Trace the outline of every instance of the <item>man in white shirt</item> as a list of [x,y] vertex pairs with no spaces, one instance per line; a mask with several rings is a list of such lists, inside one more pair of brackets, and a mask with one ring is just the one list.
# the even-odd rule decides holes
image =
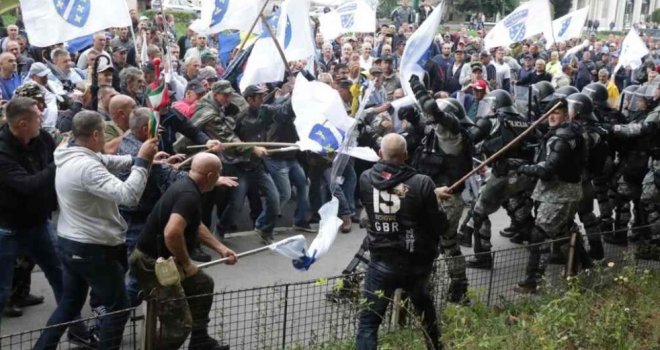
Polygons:
[[77,67],[83,70],[87,69],[89,64],[88,59],[89,52],[93,49],[97,51],[102,55],[106,56],[111,61],[111,57],[109,53],[105,51],[105,49],[107,42],[106,32],[99,32],[93,35],[93,47],[83,52],[80,56],[77,63]]

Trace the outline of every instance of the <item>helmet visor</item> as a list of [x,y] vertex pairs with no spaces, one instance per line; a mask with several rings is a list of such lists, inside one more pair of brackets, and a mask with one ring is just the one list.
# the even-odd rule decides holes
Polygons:
[[[636,91],[633,93],[631,93],[630,101],[628,105],[628,110],[632,112],[643,111],[647,110],[648,104],[648,96],[645,95],[646,91]],[[644,89],[647,90],[649,89]]]
[[495,97],[493,96],[487,96],[479,102],[477,114],[477,118],[484,117],[486,117],[494,114],[495,110],[494,108],[495,104]]

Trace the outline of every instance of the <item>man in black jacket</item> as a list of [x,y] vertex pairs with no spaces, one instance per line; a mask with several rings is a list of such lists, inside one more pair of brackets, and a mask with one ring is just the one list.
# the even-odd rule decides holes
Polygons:
[[16,97],[6,105],[6,116],[7,124],[0,128],[0,207],[0,311],[4,308],[12,283],[14,272],[14,263],[20,252],[24,252],[40,266],[53,289],[57,301],[59,299],[62,288],[62,271],[49,232],[48,218],[57,205],[54,183],[55,167],[53,160],[53,153],[55,146],[53,139],[47,132],[41,129],[42,117],[35,100],[23,97]]
[[437,257],[440,234],[446,225],[445,215],[439,209],[434,191],[435,185],[430,177],[419,174],[412,168],[405,165],[407,155],[405,139],[401,135],[390,133],[383,138],[379,152],[382,159],[360,177],[360,197],[367,212],[370,224],[367,229],[368,248],[371,258],[365,279],[364,296],[368,306],[360,313],[356,346],[358,350],[375,350],[377,346],[377,336],[380,323],[395,289],[403,288],[421,315],[426,337],[427,349],[441,349],[439,325],[433,301],[428,291],[428,283],[433,267],[433,262]]

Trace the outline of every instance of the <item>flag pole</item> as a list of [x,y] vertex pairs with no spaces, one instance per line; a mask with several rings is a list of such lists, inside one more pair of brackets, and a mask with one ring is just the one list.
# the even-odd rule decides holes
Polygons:
[[276,38],[275,34],[272,29],[270,25],[262,14],[260,14],[260,19],[261,17],[262,22],[266,28],[275,44],[279,54],[284,64],[286,72],[291,76],[291,71],[290,69],[283,50],[280,44]]
[[448,191],[452,193],[462,184],[473,175],[480,171],[480,170],[493,162],[514,146],[535,129],[539,125],[547,119],[554,110],[561,106],[561,102],[558,102],[536,121],[518,136],[510,142],[503,147],[498,151],[469,172],[460,179],[453,184],[452,184]]
[[253,32],[257,24],[262,17],[263,16],[263,12],[268,4],[270,0],[265,0],[263,5],[259,12],[259,14],[256,19],[255,19],[244,40],[242,40],[238,50],[237,52],[238,52],[242,51]]

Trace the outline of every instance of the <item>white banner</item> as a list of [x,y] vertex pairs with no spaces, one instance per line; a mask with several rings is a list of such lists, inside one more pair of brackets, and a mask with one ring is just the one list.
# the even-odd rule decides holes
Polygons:
[[557,42],[565,41],[574,38],[579,38],[586,22],[588,14],[589,7],[586,7],[570,13],[553,21],[552,23],[552,27],[554,34],[553,36],[546,35],[547,42],[546,45],[546,49],[549,49],[556,39]]
[[369,3],[363,0],[352,0],[344,3],[336,9],[324,14],[319,17],[320,25],[320,31],[326,41],[332,40],[341,34],[348,33],[373,33],[376,29],[376,11]]
[[202,0],[201,21],[210,33],[217,33],[224,30],[235,29],[235,30],[248,31],[253,23],[257,18],[263,5],[263,0]]
[[645,43],[642,40],[636,30],[633,27],[626,36],[621,46],[621,51],[619,57],[619,61],[611,75],[613,78],[620,67],[629,67],[632,69],[638,69],[642,64],[641,58],[649,54],[649,50]]
[[127,27],[132,25],[126,0],[20,0],[20,6],[26,31],[31,44],[38,47],[46,47],[115,27]]
[[548,0],[532,0],[521,5],[510,14],[499,22],[488,33],[484,39],[484,45],[487,50],[496,47],[507,47],[511,44],[519,42],[525,39],[543,32],[546,38],[552,34],[551,25],[552,23],[549,4]]

